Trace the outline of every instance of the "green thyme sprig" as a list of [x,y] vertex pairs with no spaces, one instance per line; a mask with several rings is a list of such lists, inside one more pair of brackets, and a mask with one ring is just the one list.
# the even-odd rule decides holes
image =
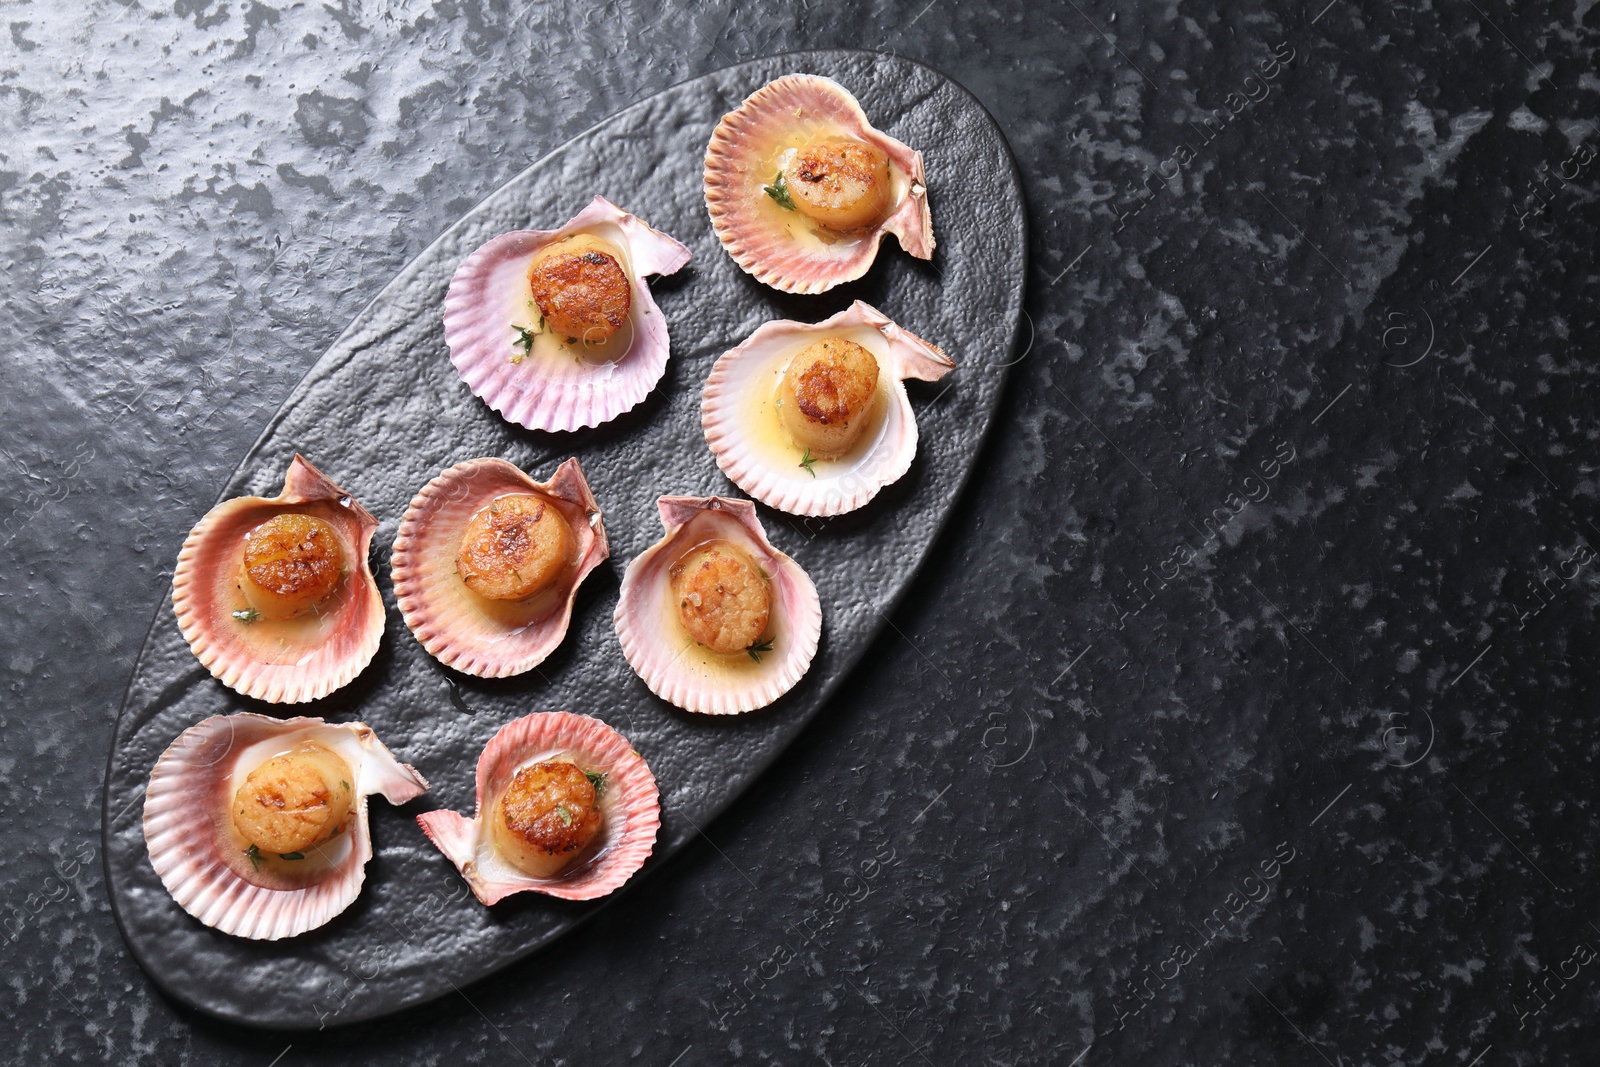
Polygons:
[[531,328],[514,325],[510,328],[518,335],[514,345],[522,347],[522,352],[513,354],[510,359],[511,364],[519,364],[525,356],[531,355],[538,330]]
[[763,192],[767,195],[783,209],[795,212],[796,207],[790,195],[783,172],[779,171],[771,184],[763,187]]

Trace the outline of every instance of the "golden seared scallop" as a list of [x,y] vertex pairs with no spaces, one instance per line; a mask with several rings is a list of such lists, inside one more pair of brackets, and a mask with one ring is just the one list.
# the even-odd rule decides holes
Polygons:
[[882,219],[890,202],[891,186],[888,157],[874,147],[853,138],[831,137],[811,141],[800,147],[789,160],[782,172],[788,195],[797,210],[812,221],[830,230],[851,231],[875,225]]
[[579,766],[567,759],[553,759],[519,769],[500,799],[500,815],[494,826],[504,855],[523,872],[538,877],[552,877],[576,859],[599,834],[602,821],[595,782]]
[[693,548],[670,567],[669,578],[680,624],[696,642],[720,653],[744,652],[760,642],[768,628],[772,603],[770,579],[743,549],[726,540],[716,540]]
[[575,559],[575,539],[570,524],[557,508],[544,498],[530,493],[499,497],[473,515],[463,532],[457,556],[457,572],[470,591],[493,600],[523,600],[552,586]]
[[326,746],[307,740],[288,752],[272,757],[251,771],[235,794],[232,812],[234,826],[240,837],[260,854],[272,854],[291,859],[341,833],[350,817],[355,796],[352,786],[353,775],[348,763]]
[[618,332],[627,321],[631,307],[631,287],[630,278],[612,249],[603,241],[583,234],[552,243],[538,253],[529,266],[529,280],[532,296],[549,332],[590,345],[602,344]]
[[319,607],[334,593],[346,566],[340,535],[328,521],[303,513],[281,513],[254,527],[245,535],[242,546],[239,587],[250,609],[266,619],[287,619]]
[[779,389],[778,418],[798,446],[822,457],[834,457],[848,450],[858,440],[867,423],[867,415],[879,384],[879,365],[871,352],[860,344],[842,337],[827,337],[808,346],[793,356],[783,373]]

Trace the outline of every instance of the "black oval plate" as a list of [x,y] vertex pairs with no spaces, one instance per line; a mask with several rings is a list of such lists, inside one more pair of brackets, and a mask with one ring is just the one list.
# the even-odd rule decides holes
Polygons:
[[[475,761],[487,740],[509,719],[536,710],[582,710],[612,723],[647,759],[660,784],[663,822],[652,860],[624,891],[650,892],[647,875],[720,813],[794,739],[872,642],[945,521],[993,419],[1020,320],[1026,260],[1025,208],[1013,161],[1001,131],[974,97],[938,72],[903,58],[850,50],[773,56],[701,77],[627,108],[541,159],[446,232],[373,301],[301,382],[222,493],[275,493],[293,452],[302,451],[382,520],[374,559],[388,614],[388,632],[375,661],[354,684],[318,703],[289,708],[258,705],[219,685],[196,663],[167,605],[157,613],[124,699],[108,765],[104,803],[105,868],[115,915],[133,955],[170,996],[228,1021],[266,1027],[311,1028],[389,1014],[469,984],[552,942],[604,903],[573,904],[527,894],[485,909],[412,820],[429,807],[473,810]],[[610,622],[623,566],[662,534],[654,503],[660,494],[738,494],[717,470],[699,429],[700,388],[717,356],[774,316],[817,321],[860,297],[953,355],[958,368],[939,384],[910,383],[922,435],[913,469],[864,510],[835,520],[800,520],[762,509],[770,539],[808,570],[822,594],[824,641],[806,679],[771,709],[733,718],[688,716],[654,697],[625,664]],[[371,809],[376,851],[361,898],[329,926],[283,943],[251,942],[213,932],[172,902],[149,864],[141,832],[143,786],[157,756],[184,729],[208,715],[240,710],[360,719],[432,782],[433,791],[399,811],[377,800]],[[443,294],[456,265],[483,241],[507,229],[557,226],[599,193],[690,246],[695,258],[678,276],[654,283],[674,347],[663,381],[640,407],[603,427],[555,436],[507,425],[469,392],[448,361],[440,323]],[[788,297],[744,275],[714,239],[702,197],[702,156],[716,121],[767,80],[795,71],[830,75],[854,93],[875,125],[925,152],[938,249],[931,265],[906,256],[890,238],[866,278],[821,297]],[[455,674],[433,661],[404,628],[387,579],[387,549],[411,495],[446,465],[480,455],[503,456],[542,479],[565,457],[577,454],[605,513],[613,556],[584,583],[568,638],[540,670],[494,683]]]

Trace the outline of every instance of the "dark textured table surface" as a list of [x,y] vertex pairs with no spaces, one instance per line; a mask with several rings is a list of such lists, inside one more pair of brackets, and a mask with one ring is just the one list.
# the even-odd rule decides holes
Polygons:
[[[306,4],[8,4],[0,87],[4,388],[0,898],[7,998],[0,1057],[15,1062],[229,1063],[963,1063],[1539,1064],[1587,1062],[1600,998],[1600,911],[1591,900],[1600,654],[1594,356],[1600,12],[1589,2],[1511,8],[1500,0],[1282,5],[759,5]],[[126,953],[109,912],[100,864],[100,782],[116,706],[180,541],[300,377],[367,300],[454,219],[534,159],[616,109],[693,75],[778,50],[829,45],[892,50],[946,70],[992,109],[1016,151],[1033,212],[1032,330],[974,482],[915,590],[844,691],[745,798],[636,892],[546,953],[395,1021],[290,1035],[232,1030],[165,1001]]]

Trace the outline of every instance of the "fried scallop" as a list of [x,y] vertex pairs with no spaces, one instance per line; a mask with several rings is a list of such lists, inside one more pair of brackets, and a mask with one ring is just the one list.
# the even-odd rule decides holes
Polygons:
[[718,123],[707,148],[704,170],[705,196],[715,235],[742,269],[773,288],[796,293],[819,293],[862,276],[871,267],[885,234],[894,234],[908,254],[930,260],[935,248],[922,154],[872,126],[855,98],[841,85],[825,77],[793,73],[761,87]]
[[570,758],[556,757],[519,768],[497,801],[490,823],[496,850],[518,869],[536,878],[553,878],[583,855],[600,833],[603,822],[599,801],[604,779],[599,772],[586,771]]
[[528,672],[546,659],[566,635],[579,585],[610,554],[602,514],[575,457],[562,463],[547,483],[536,481],[508,461],[481,457],[444,470],[417,494],[401,520],[390,564],[397,604],[409,629],[433,656],[454,669],[483,677],[504,677]]
[[352,813],[353,794],[350,779],[354,776],[348,762],[320,741],[307,739],[253,768],[235,793],[232,809],[233,826],[240,838],[259,853],[284,857],[311,850],[343,832]]
[[678,620],[684,631],[698,644],[722,654],[742,653],[764,642],[771,622],[772,594],[770,578],[742,546],[720,538],[702,543],[681,556],[668,569],[670,590],[676,603]]
[[172,582],[173,607],[181,630],[200,662],[223,683],[249,697],[281,704],[318,699],[350,682],[367,666],[378,648],[384,628],[384,608],[367,558],[377,521],[348,494],[298,454],[294,457],[279,496],[228,499],[210,510],[190,532],[179,555]]
[[782,169],[783,187],[795,209],[822,229],[839,233],[848,233],[875,226],[886,214],[891,194],[891,173],[888,155],[870,143],[846,136],[824,136],[805,141],[789,156]]
[[414,768],[399,762],[364,723],[330,724],[319,718],[280,719],[251,713],[209,717],[180,734],[155,763],[145,794],[143,830],[151,863],[176,903],[201,923],[231,935],[260,940],[288,938],[325,925],[358,897],[373,850],[367,820],[368,797],[380,793],[392,804],[404,804],[427,790],[428,784]]
[[845,311],[814,325],[781,319],[763,324],[747,340],[717,359],[702,394],[702,430],[720,468],[740,489],[771,507],[799,516],[830,516],[858,510],[909,470],[917,449],[918,427],[903,380],[939,381],[955,363],[937,347],[905,330],[870,306],[857,300]]
[[437,810],[418,815],[418,823],[437,848],[456,866],[482,904],[491,905],[518,892],[535,892],[577,901],[608,895],[627,881],[651,854],[660,823],[659,791],[647,764],[626,739],[598,718],[564,712],[525,715],[501,728],[487,744],[477,764],[475,816],[471,819],[449,810]]
[[820,458],[835,458],[849,452],[871,423],[870,408],[878,390],[880,378],[879,363],[868,349],[844,336],[827,336],[810,344],[790,358],[779,381],[777,400],[778,421],[797,446]]
[[549,497],[534,492],[499,496],[477,511],[462,532],[456,559],[456,572],[466,587],[479,597],[496,601],[524,601],[555,585],[576,559],[575,542],[571,524]]
[[555,337],[579,339],[604,358],[616,355],[602,349],[627,323],[632,304],[628,274],[619,262],[619,251],[597,238],[580,235],[553,242],[535,255],[528,270],[531,298],[548,332]]
[[794,686],[806,673],[818,647],[823,614],[815,585],[796,562],[770,545],[750,501],[721,498],[664,497],[657,501],[666,535],[628,564],[613,621],[626,660],[653,693],[685,710],[705,714],[736,714],[768,706]]
[[468,257],[455,272],[445,298],[445,338],[454,366],[473,392],[508,420],[536,430],[567,431],[604,423],[639,404],[663,376],[669,352],[668,329],[644,279],[648,275],[671,275],[691,258],[688,248],[597,195],[588,207],[555,231],[517,230],[493,238]]
[[314,611],[330,597],[348,566],[338,531],[326,520],[301,512],[277,514],[247,532],[242,547],[239,589],[251,611],[268,620],[283,620]]

